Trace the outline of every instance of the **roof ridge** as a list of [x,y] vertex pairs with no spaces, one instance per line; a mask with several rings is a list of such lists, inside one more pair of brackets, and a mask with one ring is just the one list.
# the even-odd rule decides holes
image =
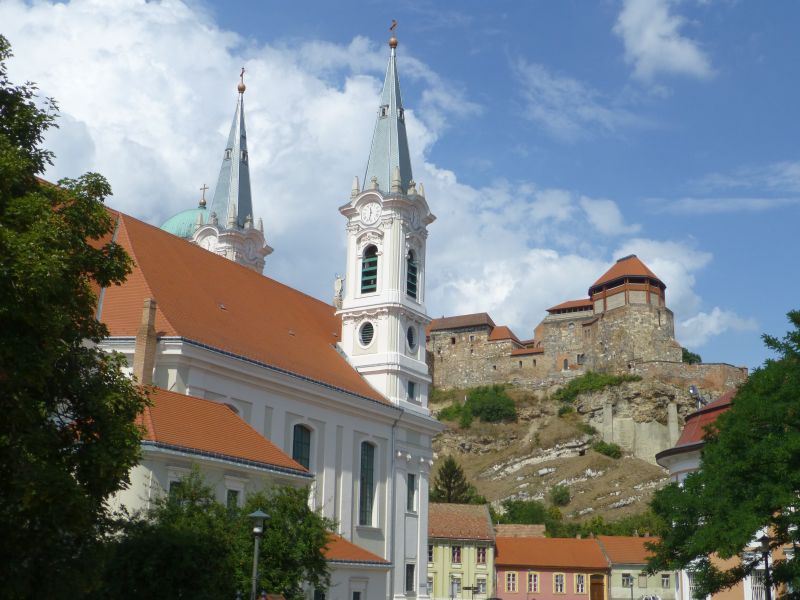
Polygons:
[[[168,325],[171,330],[178,331],[163,310],[158,298],[157,299],[148,280],[144,269],[138,268],[145,286],[148,293],[148,297],[155,300],[157,312]],[[121,226],[119,232],[128,238],[128,242],[126,250],[133,260],[134,264],[137,264],[136,253],[133,242],[128,232],[126,219],[131,218],[140,221],[124,213],[119,212],[119,222]],[[146,224],[152,227],[152,225]]]

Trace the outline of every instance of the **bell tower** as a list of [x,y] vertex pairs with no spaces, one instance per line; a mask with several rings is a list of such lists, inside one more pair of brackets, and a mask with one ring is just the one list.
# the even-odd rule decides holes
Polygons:
[[431,381],[425,357],[425,328],[430,321],[425,308],[425,265],[427,226],[435,220],[426,201],[423,187],[413,181],[406,131],[405,118],[396,66],[397,39],[393,35],[389,42],[390,54],[363,185],[355,176],[349,202],[338,209],[347,220],[347,265],[338,314],[342,317],[341,348],[355,368],[378,390],[395,404],[405,409],[427,414],[428,387]]

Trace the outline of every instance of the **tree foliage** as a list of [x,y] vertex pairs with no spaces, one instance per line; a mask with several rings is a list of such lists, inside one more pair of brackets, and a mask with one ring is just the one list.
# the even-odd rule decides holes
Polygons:
[[5,598],[59,596],[66,587],[76,598],[92,586],[100,537],[109,521],[107,498],[126,484],[129,470],[138,460],[140,437],[135,421],[147,400],[121,371],[125,359],[100,350],[94,345],[107,335],[107,329],[95,319],[96,290],[123,282],[132,265],[124,250],[110,240],[114,222],[102,204],[111,187],[100,175],[90,174],[52,186],[37,179],[54,156],[41,146],[45,131],[55,126],[56,104],[48,99],[39,107],[34,84],[14,85],[7,77],[6,60],[12,55],[7,40],[0,35],[0,321],[4,332],[0,339],[0,399],[3,417],[0,421],[0,540],[0,584]]
[[246,597],[250,589],[254,541],[248,514],[259,508],[269,514],[260,545],[259,578],[258,589],[282,594],[288,599],[304,598],[302,586],[306,581],[319,590],[329,586],[329,572],[323,553],[333,523],[307,508],[308,489],[278,488],[270,492],[250,495],[243,508],[228,508],[215,501],[213,493],[195,469],[171,495],[161,498],[149,512],[131,520],[120,537],[109,543],[101,591],[96,600],[126,597],[147,598],[190,598],[202,600],[236,597],[237,590]]
[[[666,531],[651,563],[652,568],[685,568],[691,566],[699,595],[705,595],[729,587],[748,575],[758,565],[759,555],[746,554],[731,567],[724,567],[714,557],[725,559],[742,555],[759,531],[768,530],[772,548],[800,543],[800,364],[800,310],[787,314],[794,329],[782,339],[764,336],[765,345],[777,354],[778,358],[766,360],[738,390],[730,410],[720,415],[706,434],[701,470],[688,476],[681,487],[673,483],[657,493],[652,502],[652,510],[663,520],[674,524]],[[800,556],[776,559],[773,576],[776,583],[791,583],[796,591],[800,586]]]
[[469,483],[462,468],[452,456],[447,456],[441,464],[437,472],[429,496],[431,502],[470,504],[486,504],[486,499],[478,494],[475,486]]
[[458,420],[461,428],[469,428],[474,418],[478,418],[483,422],[489,423],[508,422],[513,422],[517,420],[517,414],[515,402],[506,392],[504,386],[496,384],[491,386],[482,386],[470,389],[466,395],[466,401],[462,404],[457,401],[440,411],[438,416],[440,420]]
[[570,492],[568,487],[564,485],[554,485],[550,491],[550,499],[553,505],[561,507],[566,506],[570,501],[571,497]]
[[689,364],[697,364],[702,363],[702,357],[698,354],[691,351],[686,348],[682,348],[682,362]]
[[581,394],[600,390],[607,387],[620,385],[625,382],[640,381],[641,377],[637,375],[615,375],[590,372],[571,380],[563,387],[554,393],[553,398],[563,403],[571,403]]
[[592,444],[592,449],[597,452],[611,458],[618,459],[622,457],[622,450],[620,446],[613,442],[607,442],[600,440]]

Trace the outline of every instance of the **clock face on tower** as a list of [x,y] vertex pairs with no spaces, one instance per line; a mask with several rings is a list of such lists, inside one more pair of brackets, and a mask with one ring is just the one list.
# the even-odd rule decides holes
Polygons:
[[381,208],[378,202],[370,202],[361,208],[360,215],[363,222],[368,225],[374,224],[379,219],[381,212]]

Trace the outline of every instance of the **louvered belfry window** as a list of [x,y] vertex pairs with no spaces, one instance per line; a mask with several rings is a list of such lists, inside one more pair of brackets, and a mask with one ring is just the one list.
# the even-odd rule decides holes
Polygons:
[[407,283],[406,290],[409,297],[413,299],[417,299],[418,287],[418,268],[415,255],[413,251],[409,251],[407,258]]
[[365,249],[362,260],[361,287],[361,293],[366,293],[375,292],[377,289],[378,263],[377,249],[374,245],[370,245]]

